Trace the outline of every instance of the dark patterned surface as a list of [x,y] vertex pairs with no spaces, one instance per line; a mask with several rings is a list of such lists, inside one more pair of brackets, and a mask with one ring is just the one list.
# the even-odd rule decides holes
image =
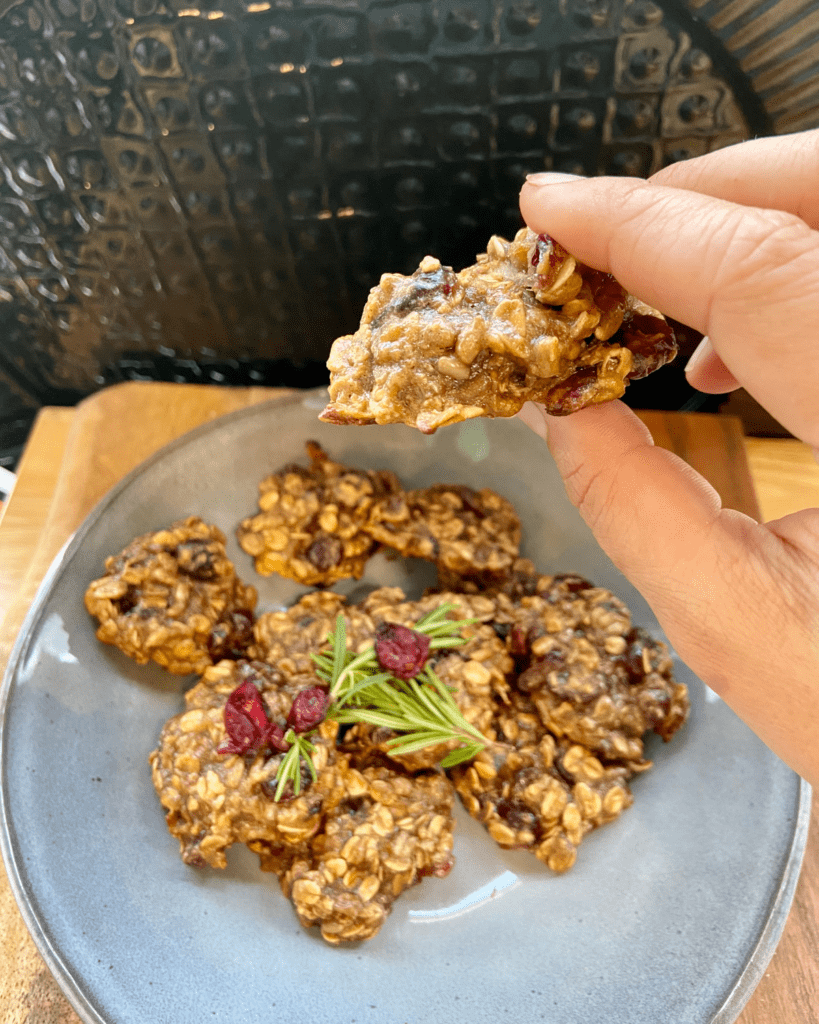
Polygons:
[[319,382],[332,338],[354,328],[367,292],[384,270],[410,271],[428,251],[457,266],[470,262],[492,232],[511,233],[519,225],[516,198],[524,173],[545,167],[582,173],[647,174],[668,162],[773,130],[765,110],[719,40],[680,5],[645,0],[429,0],[407,3],[209,0],[195,8],[175,0],[27,0],[0,4],[0,405],[7,420],[41,402],[69,402],[115,380],[139,377],[242,383]]

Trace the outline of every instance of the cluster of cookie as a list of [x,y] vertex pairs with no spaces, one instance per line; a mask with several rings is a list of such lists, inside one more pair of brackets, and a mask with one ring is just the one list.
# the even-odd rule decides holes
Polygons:
[[[256,592],[238,579],[218,530],[193,517],[137,540],[106,563],[107,573],[88,588],[86,606],[100,621],[98,636],[143,663],[151,658],[174,672],[195,672],[202,677],[185,696],[186,708],[167,723],[150,758],[154,783],[185,863],[224,867],[226,848],[241,842],[257,853],[263,870],[275,871],[304,925],[318,925],[328,943],[368,938],[377,933],[399,893],[423,877],[446,874],[452,864],[453,792],[501,847],[528,849],[556,873],[571,868],[584,835],[618,816],[632,801],[628,780],[651,766],[644,756],[643,737],[650,730],[668,740],[688,716],[687,688],[674,680],[668,650],[632,624],[628,609],[612,594],[575,575],[542,575],[517,554],[521,527],[513,506],[492,492],[443,485],[406,493],[391,473],[344,468],[310,444],[311,467],[290,466],[261,482],[260,514],[242,523],[238,533],[246,551],[258,540],[257,566],[299,578],[311,566],[323,588],[308,592],[290,608],[253,617]],[[343,615],[349,649],[364,650],[386,624],[411,626],[443,603],[453,605],[452,617],[469,620],[461,647],[435,650],[430,665],[450,690],[464,718],[487,738],[487,748],[470,763],[442,773],[438,764],[452,747],[442,743],[401,755],[391,755],[390,731],[363,724],[344,731],[325,719],[312,736],[316,779],[305,773],[300,792],[274,798],[283,751],[274,744],[255,743],[238,752],[225,726],[230,697],[248,685],[267,729],[286,724],[297,696],[321,684],[313,659]],[[399,588],[380,588],[355,604],[325,587],[340,575],[360,576],[368,556],[380,544],[438,563],[439,587],[413,602]]]

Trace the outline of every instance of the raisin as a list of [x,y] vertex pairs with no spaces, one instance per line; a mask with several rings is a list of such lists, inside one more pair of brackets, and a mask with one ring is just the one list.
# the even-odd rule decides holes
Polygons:
[[118,609],[120,614],[127,615],[136,608],[139,602],[139,591],[133,586],[129,584],[126,594],[121,598],[114,602]]
[[230,613],[228,620],[217,623],[212,627],[207,643],[208,651],[214,662],[224,659],[237,660],[244,657],[248,646],[253,638],[253,614],[247,610],[239,609]]
[[667,718],[670,709],[671,699],[670,695],[665,689],[647,689],[640,693],[638,699],[639,706],[646,720],[646,729],[653,729]]
[[[645,649],[650,649],[654,646],[651,638],[647,632],[639,627],[635,627],[628,634],[626,638],[628,646],[621,659],[624,663],[634,683],[642,680],[646,674],[643,653]],[[649,668],[651,663],[649,654]]]
[[306,555],[308,561],[318,569],[325,571],[337,565],[341,562],[343,554],[343,546],[340,539],[329,534],[320,533],[308,549]]
[[554,583],[559,585],[570,593],[577,593],[594,588],[590,582],[576,574],[562,574],[556,574],[553,578]]
[[212,581],[217,575],[216,566],[217,552],[214,545],[208,542],[199,540],[191,540],[178,545],[175,552],[180,572],[192,578],[203,582]]
[[456,494],[460,499],[464,509],[472,513],[480,520],[485,519],[487,515],[486,511],[482,504],[480,495],[474,490],[465,486],[451,487],[452,493]]

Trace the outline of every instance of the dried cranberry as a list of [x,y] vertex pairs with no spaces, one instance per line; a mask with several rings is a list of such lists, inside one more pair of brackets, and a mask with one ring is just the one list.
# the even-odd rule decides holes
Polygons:
[[287,718],[287,723],[297,733],[306,732],[316,727],[324,720],[329,703],[329,697],[326,691],[317,685],[301,691],[296,694]]
[[672,326],[663,318],[649,314],[634,313],[625,319],[621,329],[623,344],[633,353],[632,368],[628,375],[629,379],[640,379],[674,359],[678,350],[677,340]]
[[288,745],[284,741],[282,728],[269,720],[262,699],[255,685],[248,679],[235,689],[228,698],[223,712],[225,728],[228,735],[228,742],[218,749],[219,754],[255,754],[265,746],[269,746],[281,751],[288,749]]
[[537,278],[537,286],[542,289],[548,289],[553,282],[555,269],[562,265],[569,256],[568,252],[557,242],[547,234],[541,233],[537,238],[530,260],[532,268],[536,271],[545,264],[545,273],[540,273]]
[[553,415],[567,415],[578,410],[584,406],[592,395],[597,382],[597,367],[588,365],[577,370],[564,380],[551,388],[547,394],[545,404],[548,412]]
[[451,857],[437,864],[433,867],[429,866],[418,870],[417,875],[419,879],[432,876],[440,878],[446,877],[454,866],[455,860]]
[[377,660],[382,668],[400,679],[407,680],[412,679],[420,673],[429,655],[430,640],[428,636],[398,624],[383,623],[378,627],[375,645]]
[[356,417],[342,413],[329,404],[318,416],[321,421],[342,425],[367,425],[374,422],[373,418],[360,417]]
[[290,748],[290,744],[285,740],[283,727],[275,723],[270,723],[267,730],[266,737],[267,744],[272,750],[284,753]]

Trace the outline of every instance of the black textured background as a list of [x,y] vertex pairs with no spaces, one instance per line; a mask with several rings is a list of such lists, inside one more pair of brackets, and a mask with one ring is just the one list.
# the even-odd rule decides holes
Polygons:
[[[639,0],[423,0],[412,2],[190,0],[25,0],[0,6],[0,464],[13,465],[33,414],[41,404],[68,404],[107,384],[132,379],[311,386],[326,381],[325,359],[334,336],[354,329],[368,290],[385,270],[410,272],[427,252],[460,269],[494,233],[511,234],[520,226],[516,197],[525,173],[546,168],[582,173],[647,175],[666,163],[773,130],[771,120],[741,68],[715,33],[680,3]],[[629,388],[632,404],[670,408],[692,399],[677,366]]]

